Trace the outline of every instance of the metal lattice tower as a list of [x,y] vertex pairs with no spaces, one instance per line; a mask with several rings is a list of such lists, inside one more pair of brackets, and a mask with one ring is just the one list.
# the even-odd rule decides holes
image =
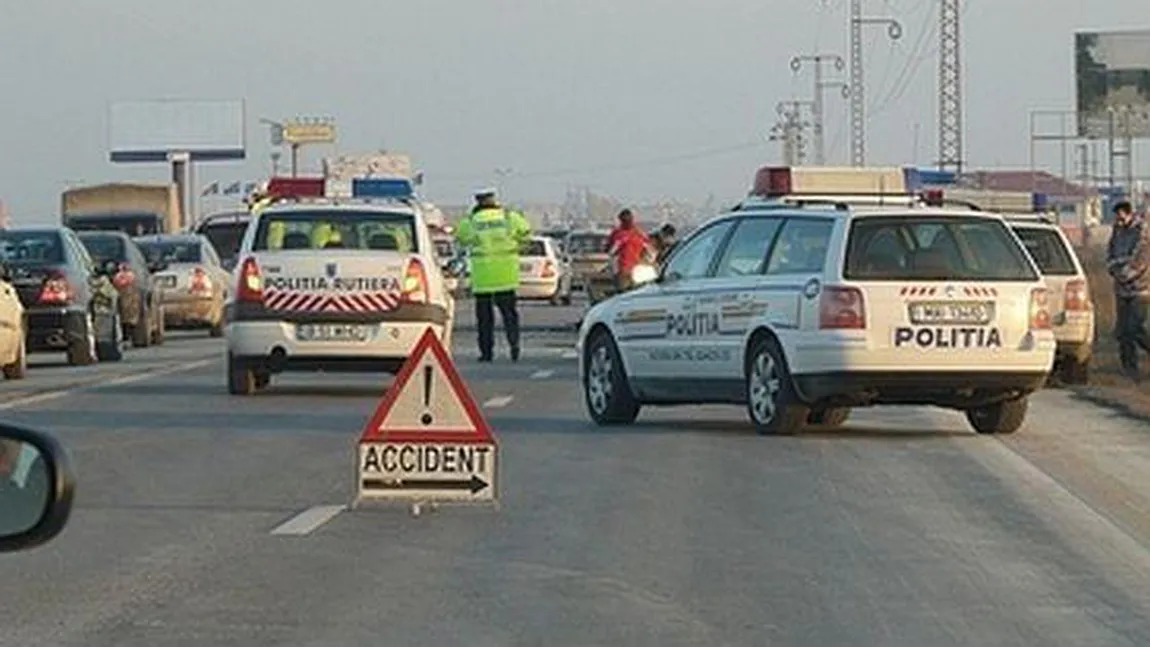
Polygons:
[[862,0],[851,0],[849,24],[850,42],[850,105],[851,141],[850,152],[852,166],[865,166],[866,130],[863,50],[862,27],[867,24],[886,25],[891,40],[898,40],[902,34],[902,26],[898,21],[888,18],[869,18],[862,15]]
[[963,145],[962,100],[960,45],[960,21],[959,0],[940,0],[941,10],[940,20],[938,97],[939,161],[939,169],[961,172],[963,167]]

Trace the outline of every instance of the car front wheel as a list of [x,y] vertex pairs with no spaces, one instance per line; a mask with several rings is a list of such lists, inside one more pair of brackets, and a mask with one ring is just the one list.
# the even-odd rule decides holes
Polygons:
[[597,332],[590,339],[583,360],[585,364],[583,385],[586,405],[592,419],[599,425],[622,424],[632,423],[637,417],[641,407],[631,392],[618,348],[609,334],[605,332]]

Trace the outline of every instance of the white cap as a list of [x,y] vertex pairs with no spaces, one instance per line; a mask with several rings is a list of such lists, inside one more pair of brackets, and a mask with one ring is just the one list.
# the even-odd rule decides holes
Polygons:
[[497,189],[489,187],[487,188],[480,189],[474,192],[473,196],[475,199],[479,199],[487,197],[495,197],[497,194]]

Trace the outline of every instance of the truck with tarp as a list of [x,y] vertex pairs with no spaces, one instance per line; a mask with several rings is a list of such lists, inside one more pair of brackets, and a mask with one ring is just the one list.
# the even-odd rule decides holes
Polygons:
[[176,184],[107,183],[98,185],[79,187],[64,191],[61,200],[61,224],[76,231],[119,231],[131,236],[149,235],[180,232],[183,226],[183,215]]

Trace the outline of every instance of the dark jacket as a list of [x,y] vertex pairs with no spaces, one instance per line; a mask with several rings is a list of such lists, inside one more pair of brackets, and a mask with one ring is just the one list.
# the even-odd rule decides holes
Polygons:
[[1113,278],[1115,292],[1118,297],[1137,297],[1150,298],[1150,230],[1142,217],[1137,217],[1132,223],[1126,226],[1114,225],[1108,246],[1107,257],[1108,270]]

